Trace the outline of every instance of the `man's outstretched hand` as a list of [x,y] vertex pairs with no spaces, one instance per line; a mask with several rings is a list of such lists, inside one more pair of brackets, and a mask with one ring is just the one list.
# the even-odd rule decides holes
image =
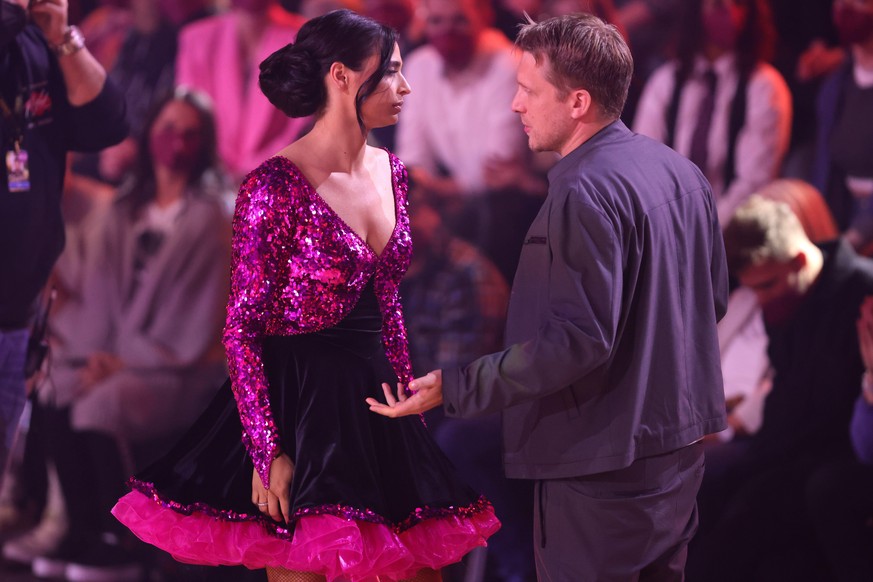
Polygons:
[[435,370],[422,377],[412,380],[408,386],[412,394],[407,396],[403,386],[398,384],[396,398],[388,384],[384,383],[382,385],[387,404],[383,404],[374,398],[367,398],[366,401],[371,411],[381,415],[393,418],[411,415],[420,414],[441,405],[443,401],[442,392],[441,370]]

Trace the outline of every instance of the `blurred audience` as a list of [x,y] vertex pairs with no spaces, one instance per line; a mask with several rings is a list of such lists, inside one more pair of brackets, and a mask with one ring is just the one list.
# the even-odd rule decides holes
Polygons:
[[833,19],[842,42],[849,47],[849,54],[844,64],[825,81],[820,92],[818,104],[817,139],[813,172],[813,182],[824,194],[841,230],[856,249],[864,249],[873,239],[873,114],[873,6],[873,0],[834,0]]
[[114,65],[125,37],[132,25],[132,16],[129,8],[130,0],[98,0],[98,6],[83,19],[80,24],[83,34],[88,40],[89,49],[106,71],[110,70]]
[[[527,202],[527,195],[544,196],[546,182],[531,171],[529,154],[520,122],[511,105],[516,89],[516,60],[511,44],[501,32],[490,27],[491,9],[480,0],[422,0],[426,44],[408,56],[403,70],[413,89],[398,123],[397,152],[407,165],[417,184],[441,211],[450,230],[475,244],[500,265],[502,272],[512,276],[524,233],[539,206],[539,201]],[[508,250],[508,262],[497,256]],[[516,237],[507,243],[502,237],[508,234]],[[521,198],[509,194],[512,190],[521,192]]]
[[422,0],[427,44],[407,56],[404,72],[415,91],[409,98],[398,126],[398,154],[409,167],[417,183],[429,196],[446,203],[459,203],[482,194],[487,190],[486,165],[492,163],[524,160],[524,135],[517,116],[510,107],[516,89],[515,72],[516,63],[510,42],[498,30],[487,27],[489,13],[478,0]]
[[809,180],[815,138],[816,98],[823,79],[839,67],[845,58],[846,52],[840,42],[831,17],[833,0],[807,0],[800,2],[793,0],[770,0],[774,15],[774,22],[777,33],[777,41],[773,65],[786,80],[792,95],[793,119],[789,152],[784,163],[783,176]]
[[[495,266],[473,246],[451,234],[444,226],[437,210],[415,189],[410,198],[410,225],[415,245],[413,260],[401,286],[401,294],[410,341],[410,350],[413,368],[421,374],[448,366],[465,365],[477,357],[501,348],[509,293],[508,285]],[[487,496],[500,516],[503,526],[488,542],[486,579],[498,582],[521,582],[535,579],[532,546],[533,517],[529,501],[534,492],[530,482],[505,479],[501,464],[500,425],[499,414],[472,420],[446,418],[440,408],[426,414],[427,423],[437,442],[472,487]],[[446,580],[454,580],[451,567],[446,573]]]
[[761,306],[769,342],[768,355],[774,371],[772,389],[766,399],[762,426],[748,439],[738,439],[707,451],[707,468],[699,495],[700,529],[690,548],[687,572],[689,582],[750,581],[784,579],[802,581],[827,579],[827,566],[808,512],[804,511],[804,492],[816,470],[851,453],[847,429],[864,367],[858,349],[855,321],[863,298],[873,291],[873,261],[857,256],[846,242],[835,241],[814,245],[788,204],[754,196],[741,206],[724,232],[729,267],[740,283],[754,291]]
[[677,60],[662,66],[651,76],[642,95],[634,123],[634,130],[670,145],[697,164],[712,184],[722,225],[726,225],[736,207],[756,190],[777,177],[788,146],[791,121],[791,97],[785,82],[775,69],[767,63],[773,51],[774,35],[769,9],[765,0],[690,0],[682,3],[676,47]]
[[215,174],[215,126],[204,97],[180,90],[158,102],[141,135],[136,169],[102,222],[95,250],[87,260],[78,304],[58,311],[54,317],[53,363],[34,412],[42,417],[47,453],[56,465],[67,509],[69,532],[54,552],[34,558],[32,568],[36,576],[81,580],[139,580],[142,568],[117,537],[119,528],[107,514],[131,467],[142,467],[160,454],[201,411],[226,373],[219,340],[226,297],[230,223],[217,191],[221,184]]
[[855,456],[848,455],[836,458],[832,462],[817,470],[806,486],[806,509],[812,518],[818,540],[825,552],[829,568],[830,579],[839,582],[859,582],[873,579],[873,522],[873,429],[873,344],[873,296],[868,296],[862,304],[857,327],[861,354],[865,369],[861,383],[862,389],[856,400],[850,430]]
[[[149,0],[129,0],[132,24],[124,37],[114,65],[108,73],[124,93],[127,107],[127,116],[131,129],[130,136],[118,145],[105,149],[97,155],[79,156],[74,164],[76,179],[91,178],[117,185],[132,168],[138,154],[136,146],[146,117],[157,97],[164,95],[172,89],[174,81],[174,65],[176,57],[178,29],[162,11],[162,4]],[[86,190],[90,185],[82,185]]]
[[307,118],[294,119],[286,117],[269,103],[257,86],[259,63],[272,53],[293,40],[303,20],[286,12],[273,0],[231,0],[229,12],[200,20],[183,28],[179,37],[179,50],[176,65],[176,84],[205,92],[213,101],[217,122],[219,158],[227,171],[235,182],[263,161],[276,153],[305,130],[310,122]]

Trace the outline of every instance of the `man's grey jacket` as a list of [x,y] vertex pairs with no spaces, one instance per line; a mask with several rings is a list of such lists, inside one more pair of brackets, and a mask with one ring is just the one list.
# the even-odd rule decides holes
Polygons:
[[575,477],[624,468],[636,459],[671,452],[725,427],[725,409],[716,326],[727,306],[728,282],[722,238],[710,186],[695,165],[662,144],[632,132],[616,120],[558,162],[549,174],[549,194],[526,236],[511,295],[504,351],[480,358],[463,369],[443,370],[444,407],[448,415],[466,418],[503,410],[504,462],[508,477],[539,479]]

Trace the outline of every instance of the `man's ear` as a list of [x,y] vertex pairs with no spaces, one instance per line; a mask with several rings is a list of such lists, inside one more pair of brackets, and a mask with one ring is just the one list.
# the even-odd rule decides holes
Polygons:
[[799,272],[807,265],[808,261],[808,257],[804,251],[799,251],[790,261],[790,265],[793,272]]
[[571,100],[571,117],[574,119],[582,119],[590,112],[593,106],[593,102],[590,94],[587,90],[581,89],[571,90],[569,97],[567,98]]
[[346,66],[340,62],[334,62],[331,66],[328,73],[328,81],[332,83],[340,89],[343,90],[347,90],[349,85],[348,70]]

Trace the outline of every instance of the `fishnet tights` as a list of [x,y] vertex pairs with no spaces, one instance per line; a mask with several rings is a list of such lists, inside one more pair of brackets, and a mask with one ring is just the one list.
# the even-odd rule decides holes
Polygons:
[[268,567],[266,570],[268,582],[325,582],[325,577],[317,574],[305,572],[293,571],[281,568],[274,568]]
[[[326,577],[313,573],[293,571],[280,568],[268,568],[266,570],[268,582],[324,582]],[[404,580],[400,582],[441,582],[441,576],[438,571],[427,569],[423,569],[418,572],[414,578]]]

